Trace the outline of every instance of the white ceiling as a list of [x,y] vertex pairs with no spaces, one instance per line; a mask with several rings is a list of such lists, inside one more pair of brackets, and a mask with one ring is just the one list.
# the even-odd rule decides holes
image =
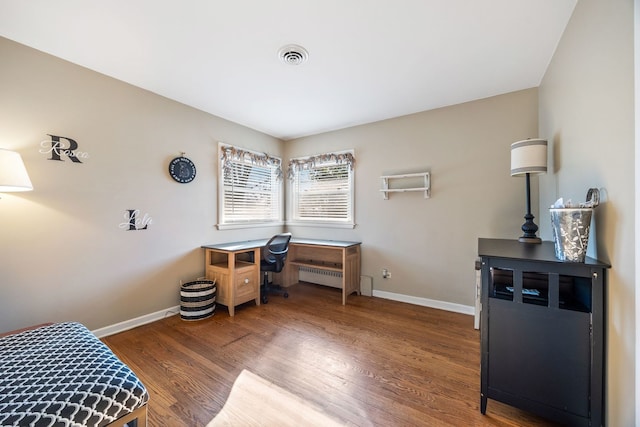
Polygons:
[[[286,140],[538,86],[573,10],[577,0],[178,0],[0,0],[0,35],[201,110]],[[280,62],[276,53],[284,44],[302,44],[309,52],[309,61],[296,67]]]

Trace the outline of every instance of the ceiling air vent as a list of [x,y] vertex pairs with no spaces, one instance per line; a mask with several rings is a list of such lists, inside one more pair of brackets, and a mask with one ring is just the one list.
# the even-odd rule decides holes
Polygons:
[[283,47],[278,51],[278,55],[281,61],[286,64],[293,65],[300,65],[308,59],[308,53],[306,49],[298,45],[292,44]]

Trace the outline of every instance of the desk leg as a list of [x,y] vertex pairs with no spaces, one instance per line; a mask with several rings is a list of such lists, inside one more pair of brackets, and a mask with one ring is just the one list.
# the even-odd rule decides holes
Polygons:
[[261,257],[262,257],[260,248],[255,248],[253,252],[253,258],[255,266],[257,273],[255,276],[257,279],[257,293],[255,299],[256,306],[259,306],[261,302],[261,296],[262,288],[261,290],[262,282],[262,276],[260,268]]
[[349,268],[347,254],[345,249],[342,249],[342,274],[342,305],[346,305],[346,301],[347,293],[349,286],[350,275],[349,274]]
[[228,289],[227,289],[229,297],[228,299],[229,303],[228,306],[229,314],[232,318],[235,314],[236,296],[236,282],[235,259],[235,253],[232,252],[228,253],[227,265],[229,277]]
[[283,269],[280,273],[273,273],[274,282],[285,288],[298,283],[299,281],[299,270],[298,266],[285,262],[285,265]]
[[360,246],[355,246],[343,250],[343,280],[342,284],[343,288],[343,305],[346,305],[346,298],[353,293],[360,294]]

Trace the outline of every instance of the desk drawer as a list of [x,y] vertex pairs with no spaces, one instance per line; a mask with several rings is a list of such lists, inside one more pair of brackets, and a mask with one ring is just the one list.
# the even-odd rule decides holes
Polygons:
[[258,297],[259,291],[259,286],[258,275],[254,270],[236,274],[235,285],[235,289],[236,303],[238,304]]

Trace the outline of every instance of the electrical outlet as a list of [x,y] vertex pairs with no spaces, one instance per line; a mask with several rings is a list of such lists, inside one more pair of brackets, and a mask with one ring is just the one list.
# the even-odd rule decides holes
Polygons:
[[382,277],[385,279],[391,278],[391,274],[389,270],[385,268],[382,271]]

